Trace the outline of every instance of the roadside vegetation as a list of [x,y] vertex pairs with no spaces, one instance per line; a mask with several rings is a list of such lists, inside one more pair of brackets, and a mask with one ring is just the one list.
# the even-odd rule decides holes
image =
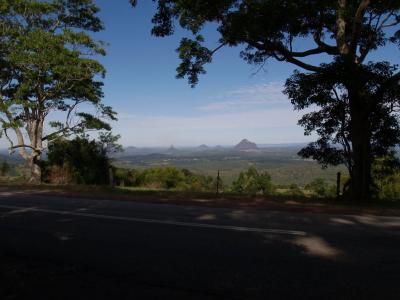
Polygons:
[[[337,186],[323,178],[311,178],[307,184],[299,184],[288,182],[284,184],[275,182],[269,172],[265,170],[260,170],[252,166],[238,173],[231,182],[226,182],[221,177],[208,175],[200,172],[174,166],[163,166],[131,168],[116,167],[114,158],[109,158],[109,154],[120,150],[120,146],[116,142],[116,138],[109,134],[98,140],[82,136],[71,139],[58,139],[50,145],[47,154],[47,159],[42,162],[42,184],[55,187],[90,186],[109,186],[108,191],[113,191],[117,194],[121,191],[129,191],[141,194],[151,192],[186,193],[186,195],[202,193],[213,195],[234,195],[246,197],[287,197],[295,199],[324,199],[329,200],[337,198]],[[375,199],[381,200],[400,201],[400,169],[393,165],[396,161],[388,160],[379,160],[374,165],[374,182],[376,182],[376,190]],[[29,168],[19,163],[8,162],[4,160],[0,165],[1,183],[6,184],[26,184],[29,180]],[[340,185],[341,195],[346,188],[348,177],[343,176]]]

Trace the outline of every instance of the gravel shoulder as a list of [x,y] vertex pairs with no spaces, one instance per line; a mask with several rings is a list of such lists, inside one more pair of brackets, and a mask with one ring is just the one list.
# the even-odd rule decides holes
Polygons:
[[102,200],[108,200],[129,201],[143,203],[170,204],[176,205],[209,207],[222,208],[234,208],[264,210],[274,210],[278,211],[319,213],[336,214],[390,216],[400,216],[400,201],[360,202],[346,201],[342,201],[334,199],[315,199],[304,197],[278,196],[251,196],[227,194],[199,193],[180,192],[170,191],[142,191],[96,186],[61,186],[43,185],[39,186],[21,185],[10,185],[8,186],[0,186],[0,196],[26,197],[27,196],[56,196]]

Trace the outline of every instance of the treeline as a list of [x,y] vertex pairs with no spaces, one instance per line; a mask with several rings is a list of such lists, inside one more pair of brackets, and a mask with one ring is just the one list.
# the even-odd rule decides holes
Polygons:
[[[295,184],[281,185],[274,184],[270,174],[265,171],[260,172],[253,166],[244,171],[240,172],[231,185],[225,184],[219,176],[211,176],[193,172],[187,169],[182,169],[172,166],[137,169],[120,168],[113,166],[112,161],[109,157],[110,152],[116,152],[120,146],[116,144],[117,137],[107,134],[102,136],[97,140],[90,140],[87,136],[77,137],[71,140],[63,139],[58,139],[49,144],[47,159],[42,165],[43,182],[58,184],[78,184],[113,185],[146,189],[203,192],[217,192],[256,195],[287,195],[299,197],[305,197],[332,198],[336,197],[336,185],[329,184],[324,179],[318,178],[314,179],[304,186],[299,186]],[[400,199],[400,163],[394,158],[378,159],[373,165],[374,198],[383,199]],[[345,194],[349,179],[344,176],[341,182],[340,191]],[[2,163],[2,174],[9,172],[7,163]]]
[[5,159],[0,162],[0,177],[14,177],[18,176],[19,172],[18,168],[18,164],[9,162]]
[[276,185],[272,182],[272,178],[268,172],[259,172],[255,167],[251,167],[247,170],[240,173],[231,185],[227,185],[217,176],[214,177],[192,172],[186,169],[179,169],[172,166],[167,167],[161,167],[147,168],[142,170],[122,168],[115,168],[114,184],[118,186],[148,189],[202,192],[217,192],[228,193],[252,195],[286,195],[302,197],[307,196],[313,196],[322,198],[335,197],[336,187],[319,178],[315,179],[302,188],[295,184],[287,185]]
[[[142,170],[133,169],[115,168],[114,183],[119,186],[138,187],[153,189],[180,190],[181,191],[211,191],[215,190],[217,186],[218,178],[201,174],[197,174],[185,169],[179,169],[175,167],[167,166],[169,167],[164,167],[150,168]],[[222,188],[222,180],[218,183]]]
[[[219,192],[256,195],[286,194],[300,196],[305,196],[304,189],[294,185],[287,187],[277,186],[273,184],[271,176],[268,172],[259,172],[254,166],[240,173],[230,186],[226,185],[219,176],[211,176],[193,172],[187,169],[180,169],[172,166],[148,168],[140,170],[136,169],[120,168],[113,166],[109,155],[110,149],[118,147],[115,143],[116,139],[110,135],[92,141],[86,137],[77,137],[71,140],[63,139],[58,139],[49,144],[47,159],[42,164],[42,177],[43,182],[55,184],[81,184],[104,185],[113,185],[146,189],[203,192]],[[311,194],[321,197],[332,196],[328,191],[334,190],[320,178],[310,183],[306,188],[311,190]]]

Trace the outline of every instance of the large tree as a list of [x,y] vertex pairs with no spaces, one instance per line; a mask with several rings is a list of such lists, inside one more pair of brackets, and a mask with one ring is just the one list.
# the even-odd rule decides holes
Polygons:
[[[2,133],[8,140],[11,151],[18,149],[20,154],[28,163],[31,169],[31,182],[38,183],[41,179],[40,161],[43,151],[50,142],[60,135],[67,135],[93,129],[110,129],[105,119],[115,119],[115,114],[110,107],[103,105],[101,101],[103,95],[101,78],[105,75],[105,68],[97,61],[95,56],[105,54],[103,43],[95,41],[89,33],[103,30],[103,25],[97,15],[99,10],[92,0],[0,0],[0,122],[2,126]],[[84,111],[78,111],[79,107],[84,107]]]
[[[177,50],[182,61],[177,70],[177,78],[187,77],[191,85],[197,85],[199,74],[205,73],[204,65],[211,62],[214,53],[225,46],[246,46],[240,56],[251,64],[263,64],[269,59],[292,63],[305,73],[296,72],[287,83],[286,91],[297,110],[317,106],[321,108],[299,121],[305,126],[307,134],[315,130],[322,137],[302,152],[304,156],[314,157],[323,163],[347,163],[351,178],[351,190],[354,198],[365,199],[370,197],[371,177],[371,164],[375,156],[387,154],[399,141],[399,127],[396,109],[399,99],[399,86],[400,74],[397,66],[391,62],[379,61],[369,62],[369,53],[390,44],[400,46],[400,1],[395,0],[178,0],[157,0],[157,10],[153,18],[153,34],[160,37],[173,35],[175,23],[193,33],[193,38],[183,38]],[[207,47],[201,32],[206,23],[215,23],[220,36],[219,44],[212,48]],[[136,0],[131,0],[132,5],[136,5]]]

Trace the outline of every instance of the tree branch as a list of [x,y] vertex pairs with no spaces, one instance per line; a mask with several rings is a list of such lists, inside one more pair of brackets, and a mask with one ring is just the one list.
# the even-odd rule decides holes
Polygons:
[[398,25],[400,22],[400,21],[397,20],[391,23],[387,24],[385,23],[390,20],[391,17],[395,17],[396,15],[392,12],[391,11],[379,25],[379,26],[376,28],[381,29]]
[[320,33],[315,33],[313,34],[313,38],[316,44],[321,48],[325,50],[325,52],[331,55],[336,55],[338,54],[338,50],[337,47],[329,45],[325,43],[321,40],[321,33],[319,32]]
[[[14,131],[17,137],[18,144],[20,145],[24,145],[24,139],[21,131],[19,127],[15,126],[14,126],[12,127],[11,127]],[[24,147],[20,147],[19,150],[20,155],[26,160],[28,160],[30,156],[28,154],[25,148]],[[15,122],[15,121],[12,115],[9,111],[6,111],[4,112],[7,117],[9,121],[9,123]],[[13,143],[11,139],[9,138],[7,134],[6,134],[6,138],[7,137],[9,141],[11,146],[13,147]],[[5,132],[6,133],[6,129]]]
[[35,151],[40,151],[43,149],[40,149],[33,147],[29,145],[19,144],[21,145],[17,145],[9,147],[9,149],[25,148],[29,148]]
[[[264,51],[268,54],[272,56],[279,61],[285,61],[296,65],[308,71],[317,72],[321,70],[321,68],[304,62],[295,57],[305,57],[311,55],[321,53],[325,53],[319,48],[311,49],[306,51],[300,52],[292,52],[290,51],[280,43],[266,42],[262,44],[249,40],[245,41],[251,46],[259,50]],[[281,55],[282,57],[277,56]]]
[[294,64],[306,70],[314,72],[318,72],[322,70],[321,68],[310,64],[308,64],[290,56],[287,56],[283,55],[285,56],[285,60],[290,63]]
[[326,50],[321,47],[317,47],[317,48],[312,49],[300,52],[291,51],[287,50],[287,54],[288,53],[293,57],[306,57],[312,55],[321,54],[326,52]]
[[73,131],[73,130],[81,125],[81,123],[80,123],[70,127],[66,127],[64,128],[49,134],[42,138],[42,141],[50,140],[49,139],[54,137],[62,133],[65,133],[69,131]]
[[359,38],[361,33],[363,19],[365,12],[368,7],[370,3],[370,0],[362,0],[358,8],[354,17],[353,25],[352,38],[350,47],[352,55],[356,56],[356,52]]
[[218,46],[218,47],[211,51],[211,55],[212,55],[225,46],[227,43],[223,43]]
[[349,48],[346,41],[346,7],[347,5],[346,0],[338,0],[338,4],[339,6],[337,14],[336,25],[336,38],[338,49],[340,54],[345,55],[347,55],[349,51]]

